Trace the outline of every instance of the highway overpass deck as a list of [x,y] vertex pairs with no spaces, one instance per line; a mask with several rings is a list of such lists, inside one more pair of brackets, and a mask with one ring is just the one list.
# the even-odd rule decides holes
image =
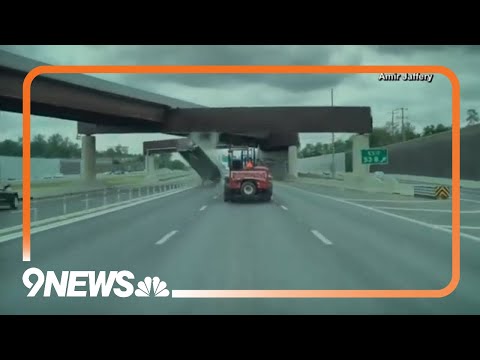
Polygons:
[[[207,107],[117,84],[84,74],[53,74],[37,76],[32,85],[31,108],[32,114],[70,120],[79,121],[79,133],[86,134],[116,132],[143,132],[188,133],[193,131],[242,132],[273,131],[278,130],[284,132],[335,132],[368,133],[372,131],[372,119],[370,107],[226,107]],[[5,111],[22,112],[22,87],[25,76],[32,68],[46,64],[0,50],[0,106]]]

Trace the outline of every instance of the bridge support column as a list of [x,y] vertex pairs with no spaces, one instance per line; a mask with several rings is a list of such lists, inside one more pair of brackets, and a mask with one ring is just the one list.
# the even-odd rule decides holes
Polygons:
[[288,171],[288,150],[283,150],[269,151],[259,150],[259,160],[269,167],[272,173],[273,178],[279,180],[283,180],[287,177]]
[[217,150],[216,148],[219,142],[219,132],[192,132],[188,135],[190,140],[202,150],[198,153],[203,153],[201,163],[196,163],[195,168],[191,162],[193,158],[185,158],[201,177],[203,182],[207,180],[211,180],[216,179],[219,175],[221,178],[221,170],[222,166],[217,156]]
[[352,148],[352,171],[353,175],[360,176],[367,176],[369,173],[369,165],[362,164],[361,151],[363,149],[368,149],[370,145],[369,144],[369,134],[354,135],[353,139]]
[[96,180],[96,138],[91,135],[85,135],[82,137],[81,162],[81,177],[83,181],[88,182],[92,182]]
[[145,158],[145,171],[146,173],[150,173],[154,171],[155,169],[155,159],[154,155],[146,155]]
[[295,146],[289,146],[288,151],[288,176],[291,177],[296,178],[298,175],[298,164],[297,151],[297,147]]

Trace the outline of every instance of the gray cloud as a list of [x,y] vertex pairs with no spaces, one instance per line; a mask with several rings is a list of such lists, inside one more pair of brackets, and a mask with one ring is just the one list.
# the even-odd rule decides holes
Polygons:
[[[438,75],[431,84],[423,83],[380,83],[375,74],[343,76],[329,75],[231,75],[177,75],[173,76],[116,74],[101,76],[109,80],[207,106],[221,106],[330,105],[329,88],[335,88],[335,105],[352,105],[371,106],[375,126],[381,126],[390,118],[389,111],[400,106],[408,107],[409,120],[420,130],[428,124],[451,124],[451,86],[446,79]],[[203,46],[131,46],[109,45],[26,46],[14,45],[0,47],[45,62],[56,64],[255,64],[389,64],[402,65],[435,64],[450,67],[457,75],[461,83],[462,115],[464,119],[468,108],[479,108],[479,90],[480,74],[477,67],[480,62],[479,46],[418,45],[406,46],[383,45],[377,46],[237,46],[230,45],[220,46],[207,45]],[[140,152],[142,141],[163,138],[164,134],[136,135],[100,135],[96,144],[101,148],[121,143],[129,146],[135,152]],[[49,134],[57,130],[73,139],[77,133],[75,123],[51,119],[32,117],[32,133],[44,132]],[[5,116],[0,112],[0,139],[21,137],[21,116],[17,114]],[[302,134],[302,141],[330,141],[330,134]],[[336,134],[345,138],[348,134]]]
[[[248,65],[293,64],[301,65],[320,64],[327,65],[336,63],[335,54],[340,48],[329,46],[240,46],[230,45],[222,46],[216,45],[194,46],[181,45],[175,46],[169,45],[163,46],[157,45],[145,46],[134,45],[119,47],[116,51],[110,46],[104,49],[100,46],[92,46],[96,53],[104,50],[105,62],[119,64],[172,65],[188,65],[192,64],[205,65],[235,65],[244,64]],[[178,83],[186,86],[203,88],[208,87],[226,88],[250,84],[265,84],[292,92],[312,91],[318,89],[333,87],[341,83],[348,75],[339,74],[325,75],[257,75],[253,74],[211,75],[149,75],[124,76],[125,83],[133,85],[140,82],[145,86],[150,87],[162,82]],[[346,57],[346,62],[355,63],[361,62],[361,53],[355,53]]]
[[382,52],[396,55],[417,54],[421,52],[432,54],[441,51],[461,50],[467,54],[472,53],[480,53],[480,45],[374,45],[373,48],[378,51]]

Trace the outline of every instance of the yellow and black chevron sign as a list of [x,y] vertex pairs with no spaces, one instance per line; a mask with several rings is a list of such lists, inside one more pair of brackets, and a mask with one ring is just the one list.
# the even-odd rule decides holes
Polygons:
[[448,187],[446,186],[437,186],[435,190],[435,197],[438,199],[448,199],[450,196],[450,191]]

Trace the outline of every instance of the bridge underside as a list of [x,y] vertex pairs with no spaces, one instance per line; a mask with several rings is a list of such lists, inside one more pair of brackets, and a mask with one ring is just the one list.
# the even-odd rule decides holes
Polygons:
[[[219,182],[221,179],[221,172],[217,163],[207,154],[206,150],[196,144],[190,138],[182,138],[180,139],[172,139],[153,141],[148,141],[143,143],[143,152],[146,157],[146,164],[155,164],[148,159],[155,154],[161,153],[178,152],[183,158],[197,173],[201,177],[203,181],[209,180],[215,182]],[[216,148],[219,149],[229,147],[225,144],[217,144]],[[153,169],[147,168],[147,172]]]
[[[359,133],[370,133],[372,129],[372,122],[371,111],[369,107],[230,107],[228,108],[217,108],[195,109],[188,108],[178,109],[158,109],[158,116],[147,125],[139,121],[127,126],[123,125],[124,118],[113,123],[107,123],[107,118],[102,121],[89,119],[89,121],[79,120],[78,130],[80,134],[123,133],[147,133],[156,132],[180,135],[186,135],[191,132],[246,133],[268,133],[275,129],[280,129],[285,133],[314,132]],[[94,119],[98,119],[98,113]]]
[[[31,114],[80,122],[79,127],[79,134],[122,133],[140,133],[156,132],[174,134],[187,134],[191,132],[243,133],[246,132],[269,132],[273,129],[280,129],[286,133],[316,132],[369,133],[372,129],[372,120],[370,107],[242,107],[210,108],[125,86],[82,74],[49,74],[39,76],[33,81],[31,91]],[[22,113],[23,82],[27,73],[32,69],[41,65],[48,65],[0,50],[0,108],[7,111]]]
[[[169,152],[178,152],[200,176],[204,181],[209,180],[218,183],[221,179],[221,174],[220,165],[216,159],[216,155],[212,153],[213,147],[203,147],[197,144],[190,138],[149,141],[143,143],[143,153],[146,157],[146,164],[155,164],[150,158],[155,154]],[[284,142],[279,142],[283,146],[260,149],[259,157],[264,163],[270,167],[276,178],[280,179],[285,177],[288,171],[288,167],[296,162],[296,152],[298,137],[283,136],[283,138],[279,137]],[[239,137],[234,139],[230,138],[227,142],[221,141],[214,145],[216,149],[223,149],[227,148],[231,145],[237,145],[259,147],[259,143],[258,139],[247,137]],[[152,165],[147,165],[147,171],[151,170]],[[209,133],[202,133],[205,137]],[[294,154],[291,154],[293,148]]]
[[[288,147],[298,145],[298,133],[305,132],[370,133],[372,129],[372,119],[370,107],[241,107],[209,108],[199,105],[125,86],[82,74],[48,74],[39,76],[33,81],[31,91],[31,114],[78,122],[78,133],[83,135],[122,133],[162,133],[183,136],[188,136],[193,132],[217,133],[220,142],[237,145],[259,146],[263,152],[285,152]],[[23,84],[26,74],[35,67],[45,64],[0,50],[0,110],[22,113]],[[91,136],[86,136],[84,141],[85,147],[93,147],[95,142]],[[89,169],[90,159],[84,165],[84,169]]]

